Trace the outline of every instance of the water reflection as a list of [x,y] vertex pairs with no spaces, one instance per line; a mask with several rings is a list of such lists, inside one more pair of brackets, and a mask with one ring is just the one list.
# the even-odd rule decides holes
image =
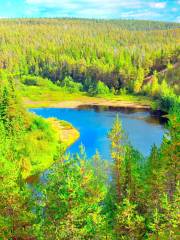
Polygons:
[[100,106],[85,106],[81,106],[76,109],[70,109],[66,108],[62,109],[56,108],[46,108],[32,109],[32,111],[46,118],[50,117],[54,117],[70,122],[79,130],[80,134],[80,139],[74,144],[69,148],[70,153],[75,153],[79,151],[79,146],[81,143],[85,146],[86,152],[88,157],[92,157],[95,153],[97,149],[98,150],[103,159],[110,159],[109,142],[107,135],[117,114],[118,114],[122,122],[123,127],[129,137],[130,143],[146,157],[150,152],[151,146],[154,144],[160,146],[163,136],[165,132],[164,125],[166,119],[162,118],[161,113],[157,112],[146,111],[141,109],[134,109],[114,107]]

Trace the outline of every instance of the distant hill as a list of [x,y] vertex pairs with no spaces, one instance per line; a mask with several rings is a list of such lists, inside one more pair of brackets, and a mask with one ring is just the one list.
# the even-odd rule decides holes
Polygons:
[[46,18],[42,19],[26,19],[0,19],[0,50],[1,54],[0,63],[0,69],[6,69],[13,73],[21,75],[27,75],[29,74],[51,79],[53,82],[62,81],[66,77],[70,77],[76,82],[81,82],[85,90],[87,90],[95,85],[98,81],[102,81],[111,89],[127,88],[128,90],[133,91],[134,85],[138,85],[138,89],[141,89],[142,82],[147,76],[152,75],[155,70],[160,71],[165,68],[169,64],[174,64],[179,61],[180,51],[180,23],[172,23],[149,21],[125,20],[100,20],[55,18],[51,19]]
[[73,23],[71,22],[78,23],[84,23],[85,25],[92,24],[110,24],[114,27],[117,27],[123,29],[138,31],[160,30],[166,30],[171,29],[180,28],[180,23],[172,22],[151,21],[145,20],[124,20],[120,19],[112,20],[84,19],[72,18],[34,18],[30,19],[26,18],[21,18],[23,19],[3,19],[0,21],[4,23],[2,24],[9,24],[9,22],[12,22],[18,24],[37,24],[56,25],[60,25],[65,21],[68,23]]

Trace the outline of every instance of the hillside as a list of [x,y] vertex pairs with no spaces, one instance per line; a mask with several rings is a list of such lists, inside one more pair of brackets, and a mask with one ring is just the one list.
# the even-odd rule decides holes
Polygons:
[[29,74],[51,79],[54,83],[59,80],[59,84],[63,85],[64,77],[71,76],[74,81],[82,83],[84,91],[90,91],[98,81],[102,81],[111,89],[127,88],[130,91],[141,91],[143,79],[147,76],[152,74],[155,70],[159,71],[169,63],[175,64],[179,59],[180,50],[179,46],[180,34],[180,24],[176,23],[146,22],[148,21],[103,20],[58,19],[16,19],[12,20],[0,20],[0,48],[1,52],[0,67],[1,68],[20,76]]

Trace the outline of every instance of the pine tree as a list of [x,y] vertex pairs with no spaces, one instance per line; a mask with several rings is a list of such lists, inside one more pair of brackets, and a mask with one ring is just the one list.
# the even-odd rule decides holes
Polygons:
[[159,85],[158,80],[157,72],[155,71],[154,73],[151,82],[152,80],[151,85],[151,96],[157,97],[159,93],[160,89]]
[[137,202],[139,201],[143,191],[143,188],[144,180],[141,175],[142,172],[144,159],[142,155],[129,144],[128,146],[127,144],[126,151],[124,165],[124,180],[123,184],[124,188],[124,196],[128,199],[133,202]]
[[147,176],[146,180],[148,188],[147,191],[147,201],[148,211],[150,211],[151,212],[155,207],[158,211],[160,208],[160,200],[163,194],[164,190],[164,174],[165,174],[164,170],[163,159],[161,156],[160,150],[158,149],[156,145],[153,145],[151,152],[151,155],[149,156],[148,163]]
[[56,164],[49,175],[46,185],[42,184],[42,196],[37,195],[37,214],[39,217],[39,227],[40,225],[39,237],[51,239],[103,239],[106,235],[105,218],[101,213],[102,210],[101,203],[106,193],[106,187],[100,182],[97,179],[88,163],[81,159],[78,163],[76,160],[66,160],[66,162]]
[[172,110],[174,111],[173,113],[169,115],[169,125],[168,130],[169,130],[166,137],[163,142],[162,151],[163,159],[165,163],[165,179],[166,189],[170,198],[172,198],[176,188],[177,184],[180,179],[179,168],[180,170],[180,160],[179,162],[180,156],[180,148],[179,144],[180,134],[180,117],[179,108]]
[[[13,134],[7,127],[7,122],[0,118],[0,194],[0,239],[25,239],[33,237],[33,227],[34,215],[31,211],[32,206],[31,203],[31,193],[22,179],[21,170],[21,162],[23,141],[24,139],[22,130]],[[13,125],[10,126],[14,127]]]
[[135,93],[139,93],[141,90],[144,79],[144,69],[143,68],[139,68],[137,71],[137,77],[134,83],[134,87],[133,88]]
[[124,131],[123,131],[121,122],[119,120],[118,114],[113,124],[112,128],[109,134],[109,138],[111,141],[111,155],[114,162],[113,169],[114,178],[116,189],[116,190],[117,203],[120,203],[122,199],[122,194],[123,188],[122,183],[123,185],[123,178],[122,169],[123,163],[125,156],[125,136]]
[[163,79],[163,80],[160,87],[160,92],[162,96],[169,96],[173,95],[173,91],[168,85],[165,79]]
[[128,240],[135,239],[139,240],[142,239],[145,231],[145,227],[144,220],[143,216],[139,215],[139,214],[136,208],[137,207],[136,204],[134,204],[127,199],[125,198],[120,206],[118,206],[116,214],[116,239]]

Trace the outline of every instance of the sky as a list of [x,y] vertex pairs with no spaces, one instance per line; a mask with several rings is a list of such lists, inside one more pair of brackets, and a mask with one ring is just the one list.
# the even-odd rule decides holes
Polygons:
[[139,19],[152,20],[165,21],[180,22],[180,0],[0,0],[0,18],[13,17],[69,17],[86,18],[109,19]]

